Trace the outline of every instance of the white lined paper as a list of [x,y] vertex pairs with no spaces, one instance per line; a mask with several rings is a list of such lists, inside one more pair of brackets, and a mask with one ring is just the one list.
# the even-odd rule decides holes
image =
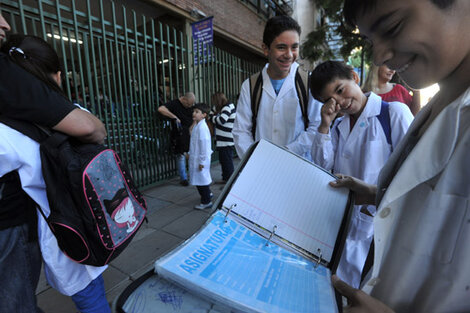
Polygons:
[[238,205],[231,210],[270,231],[276,225],[276,235],[281,237],[313,254],[317,254],[317,249],[321,249],[323,259],[330,262],[337,236],[348,200],[348,190],[331,188],[327,183],[335,179],[330,174],[309,162],[269,142],[261,140],[232,186],[224,202],[224,206],[230,207],[233,203]]

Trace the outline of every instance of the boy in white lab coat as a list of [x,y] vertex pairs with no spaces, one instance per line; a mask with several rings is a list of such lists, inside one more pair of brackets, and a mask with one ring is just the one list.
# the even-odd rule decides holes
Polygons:
[[[301,28],[295,20],[288,16],[274,16],[267,21],[263,34],[263,51],[269,62],[261,71],[262,83],[260,90],[261,94],[259,102],[259,108],[257,114],[252,110],[252,100],[250,82],[250,78],[246,79],[241,86],[240,96],[237,105],[237,111],[232,132],[235,146],[238,156],[242,157],[253,143],[261,139],[268,140],[310,160],[311,137],[319,124],[319,112],[321,104],[309,95],[307,109],[304,113],[300,103],[300,97],[297,93],[295,80],[297,72],[301,71],[296,61],[299,53]],[[305,120],[309,121],[307,126]]]
[[189,164],[190,184],[196,186],[198,191],[201,196],[201,204],[194,206],[195,209],[201,210],[212,207],[211,199],[213,195],[209,187],[212,181],[210,173],[211,151],[211,137],[209,129],[206,122],[206,118],[210,111],[210,105],[203,103],[198,103],[194,105],[193,114],[193,124],[190,130],[191,132],[189,154]]
[[[335,173],[340,173],[357,177],[371,184],[375,184],[381,169],[398,143],[403,137],[413,119],[413,115],[405,104],[398,102],[387,103],[374,93],[364,94],[358,84],[359,78],[352,68],[342,62],[334,61],[328,61],[321,64],[311,73],[311,92],[316,99],[324,103],[321,109],[321,122],[317,132],[314,137],[312,148],[312,158],[315,163]],[[374,205],[355,205],[351,220],[345,247],[337,271],[338,276],[353,286],[358,288],[361,278],[361,274],[373,236],[373,219],[376,209]],[[343,113],[343,117],[335,119],[339,113]]]
[[470,168],[469,163],[470,141],[470,22],[470,0],[377,0],[373,1],[355,0],[346,0],[344,6],[345,21],[359,30],[360,34],[371,41],[374,63],[378,65],[385,64],[397,72],[410,88],[422,89],[434,83],[439,83],[439,91],[417,115],[403,139],[381,171],[377,185],[370,185],[345,175],[330,184],[335,187],[349,187],[356,195],[357,202],[377,204],[377,214],[374,219],[374,244],[373,265],[359,290],[352,288],[334,276],[332,280],[335,288],[349,300],[348,312],[411,312],[415,313],[470,312],[469,282],[470,236],[469,206],[470,202]]

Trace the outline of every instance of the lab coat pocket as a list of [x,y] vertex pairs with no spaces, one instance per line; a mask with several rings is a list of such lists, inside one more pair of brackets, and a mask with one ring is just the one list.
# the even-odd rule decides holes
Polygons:
[[454,254],[455,248],[461,232],[462,226],[466,218],[469,205],[468,200],[464,197],[447,194],[442,194],[431,190],[426,204],[423,208],[420,213],[418,222],[415,226],[415,240],[410,241],[416,244],[407,248],[415,254],[424,254],[441,263],[446,264],[451,262]]
[[360,242],[367,239],[373,237],[373,217],[363,213],[359,211],[361,211],[362,206],[356,205],[354,208],[353,217],[351,221],[351,225],[348,234],[348,239]]

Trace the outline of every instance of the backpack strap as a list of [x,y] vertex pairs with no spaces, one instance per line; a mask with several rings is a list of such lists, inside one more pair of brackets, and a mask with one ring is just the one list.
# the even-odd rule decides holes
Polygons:
[[252,110],[252,136],[255,141],[256,127],[256,123],[262,92],[262,84],[263,82],[262,71],[259,72],[254,74],[250,76],[249,80],[250,86],[251,112]]
[[309,123],[308,115],[308,111],[309,93],[308,95],[309,88],[309,84],[310,76],[308,71],[301,70],[299,66],[296,71],[295,80],[295,86],[297,94],[299,99],[302,115],[303,120],[304,122],[305,130],[307,130]]
[[[389,103],[384,101],[382,101],[381,106],[381,110],[378,116],[377,117],[381,125],[387,140],[387,143],[391,146],[392,146],[391,133],[391,126],[389,110]],[[340,128],[336,127],[336,131],[339,139],[340,134],[339,129]],[[393,151],[393,146],[392,149]]]
[[[308,113],[309,91],[309,84],[310,76],[308,71],[300,70],[299,66],[296,71],[295,78],[295,88],[298,96],[301,109],[302,116],[304,123],[305,130],[307,130],[309,123]],[[262,94],[262,83],[263,85],[262,71],[258,72],[249,77],[250,89],[250,93],[252,116],[252,136],[255,140],[256,128],[256,121],[260,103]]]
[[0,122],[18,131],[37,142],[40,143],[50,136],[46,133],[45,134],[45,129],[35,124],[28,122],[15,119],[2,115],[0,115]]
[[381,125],[386,137],[388,145],[392,145],[391,134],[391,126],[389,110],[389,103],[385,101],[382,100],[380,113],[377,117]]

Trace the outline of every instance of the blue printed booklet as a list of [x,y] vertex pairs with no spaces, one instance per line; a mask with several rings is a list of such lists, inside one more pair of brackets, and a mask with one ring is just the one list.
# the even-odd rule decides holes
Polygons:
[[184,243],[154,263],[158,275],[204,298],[230,307],[235,312],[278,312],[283,313],[318,312],[325,313],[338,311],[335,294],[330,281],[331,273],[338,260],[344,241],[345,228],[351,203],[348,190],[330,188],[328,182],[334,180],[334,176],[313,164],[284,149],[262,139],[242,161],[215,205],[215,211],[201,229]]

